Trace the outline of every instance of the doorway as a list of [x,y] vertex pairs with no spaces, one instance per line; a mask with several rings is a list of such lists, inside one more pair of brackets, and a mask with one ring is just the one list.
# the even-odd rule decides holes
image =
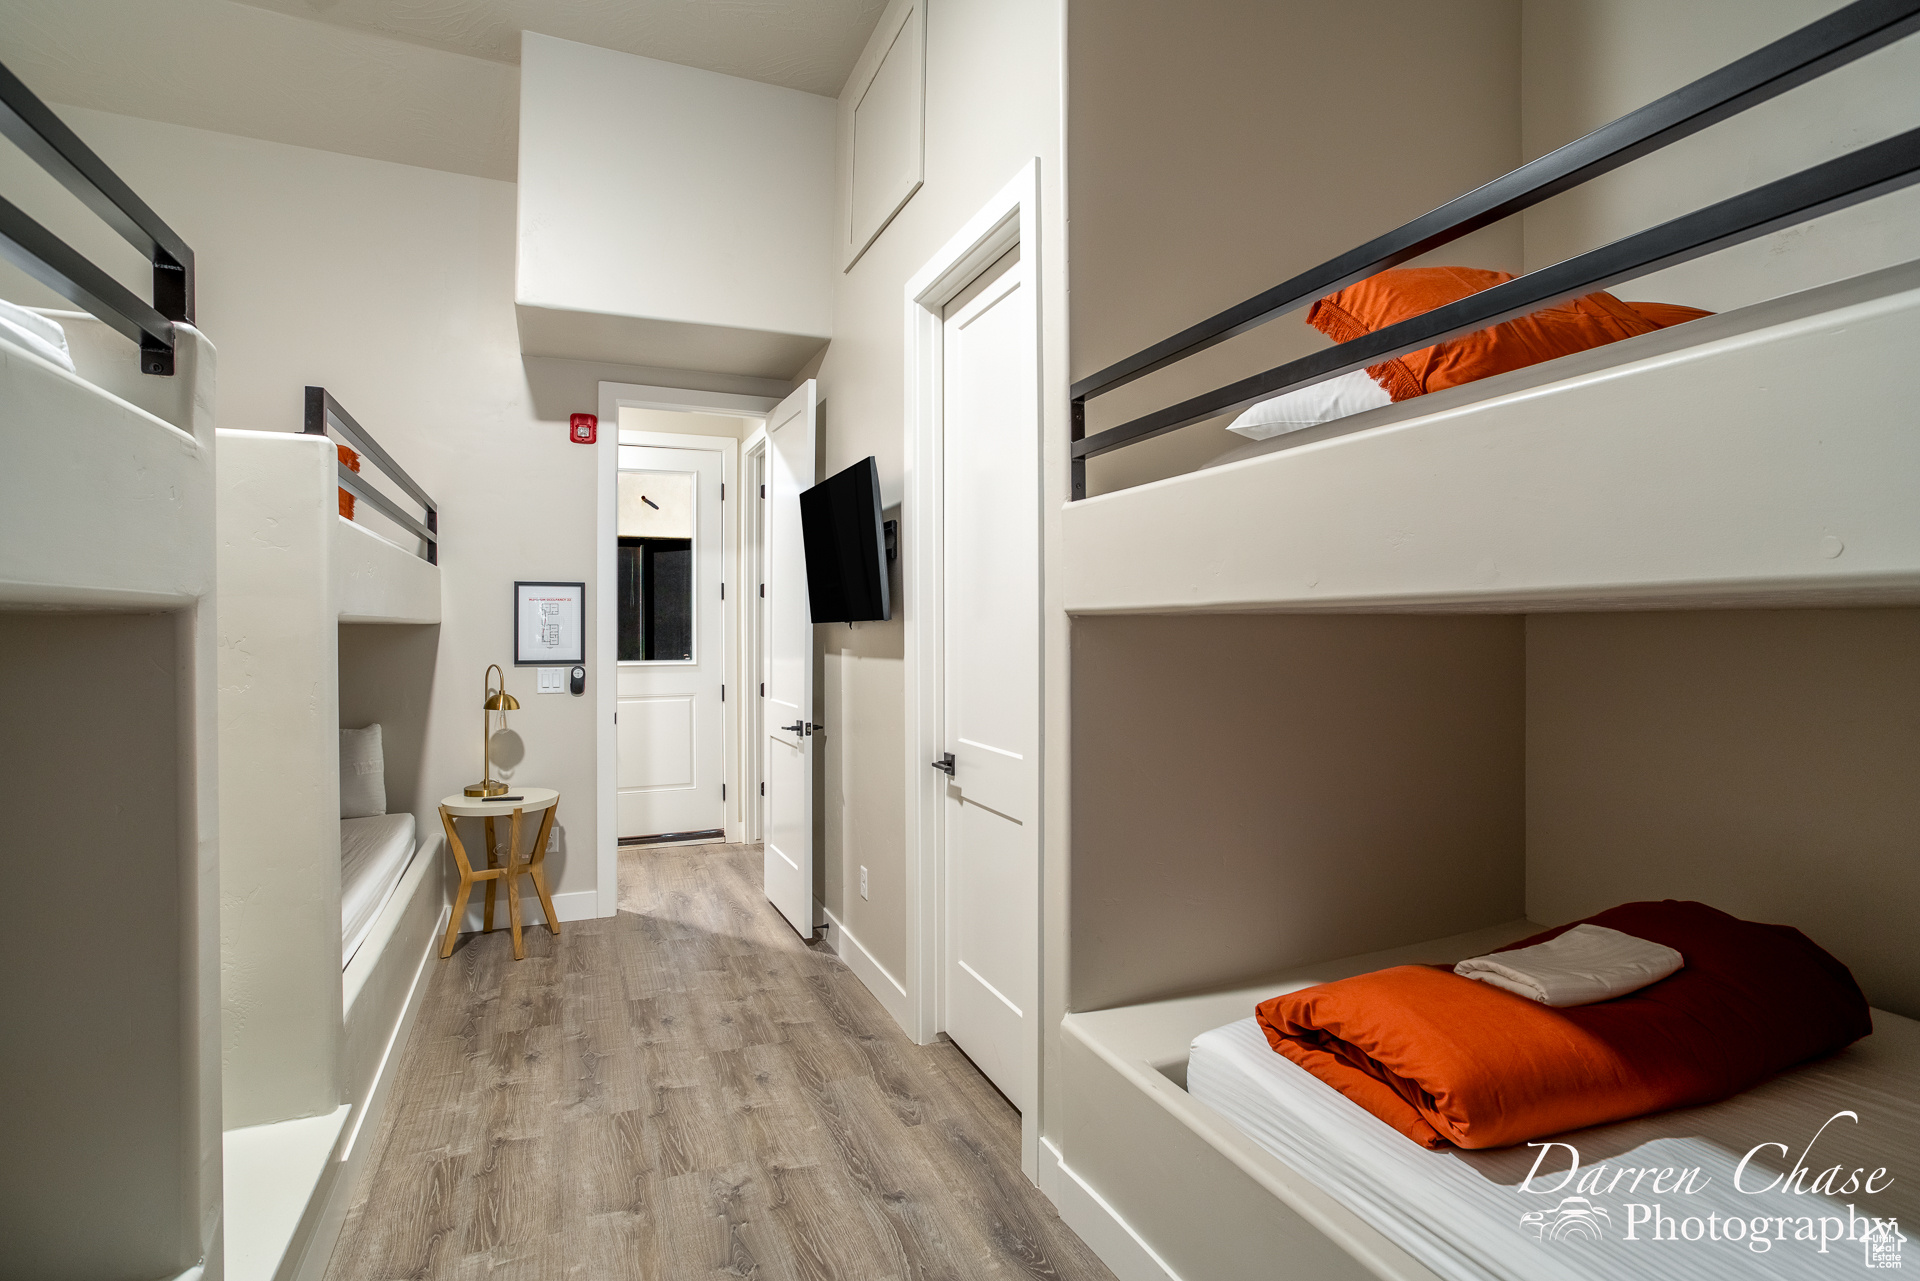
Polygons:
[[721,449],[620,445],[617,480],[616,723],[619,840],[625,844],[724,839],[726,822],[724,692],[728,677],[724,613],[726,544],[722,514],[723,456]]
[[598,524],[589,687],[598,721],[595,744],[598,789],[596,859],[599,915],[617,913],[619,846],[747,840],[742,792],[741,549],[745,541],[738,474],[742,444],[758,432],[777,399],[632,384],[600,383],[597,455]]
[[1042,682],[1040,348],[1035,256],[1037,173],[1031,164],[906,285],[909,506],[903,509],[903,554],[920,589],[906,596],[909,773],[913,1031],[923,1042],[944,1031],[1023,1114],[1023,1164],[1037,1172],[1041,1036],[1041,720]]

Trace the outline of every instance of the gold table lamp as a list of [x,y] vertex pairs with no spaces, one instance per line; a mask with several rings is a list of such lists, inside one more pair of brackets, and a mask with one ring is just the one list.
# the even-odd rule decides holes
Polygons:
[[[483,780],[463,788],[463,794],[472,797],[498,796],[509,792],[508,784],[491,780],[491,714],[497,711],[502,712],[520,709],[520,703],[504,689],[504,675],[498,664],[491,664],[482,683],[485,696],[483,707]],[[498,690],[493,686],[492,675],[496,672],[501,672]]]

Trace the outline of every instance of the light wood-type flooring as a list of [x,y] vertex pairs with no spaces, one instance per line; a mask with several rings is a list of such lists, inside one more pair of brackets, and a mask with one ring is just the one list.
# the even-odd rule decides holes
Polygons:
[[464,937],[450,960],[433,959],[429,989],[371,1157],[327,1273],[328,1281],[386,1281],[390,1278],[643,1279],[753,1278],[840,1281],[904,1278],[1110,1278],[1109,1273],[1019,1172],[1019,1117],[950,1042],[915,1047],[839,959],[796,936],[761,895],[759,847],[710,845],[621,851],[619,916],[527,931],[527,959],[514,963],[506,931]]

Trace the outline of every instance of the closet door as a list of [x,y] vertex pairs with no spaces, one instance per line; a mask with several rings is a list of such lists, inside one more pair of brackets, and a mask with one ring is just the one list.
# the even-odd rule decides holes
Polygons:
[[1040,622],[1039,461],[1036,343],[1026,295],[1030,277],[1016,250],[995,264],[946,308],[944,324],[944,521],[943,525],[944,725],[954,767],[944,803],[942,1027],[1017,1108],[1025,1109],[1031,1094],[1038,977],[1037,920],[1039,887],[1038,788]]
[[764,502],[766,677],[763,703],[762,774],[767,791],[764,812],[764,883],[766,895],[797,932],[810,937],[814,929],[814,887],[812,846],[813,690],[813,640],[798,494],[815,483],[816,383],[810,379],[778,406],[768,418],[767,479]]

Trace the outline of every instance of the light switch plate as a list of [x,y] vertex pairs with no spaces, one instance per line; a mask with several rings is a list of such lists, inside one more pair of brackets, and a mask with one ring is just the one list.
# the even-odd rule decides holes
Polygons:
[[562,667],[538,667],[537,692],[544,694],[551,693],[555,694],[564,692],[566,669]]

